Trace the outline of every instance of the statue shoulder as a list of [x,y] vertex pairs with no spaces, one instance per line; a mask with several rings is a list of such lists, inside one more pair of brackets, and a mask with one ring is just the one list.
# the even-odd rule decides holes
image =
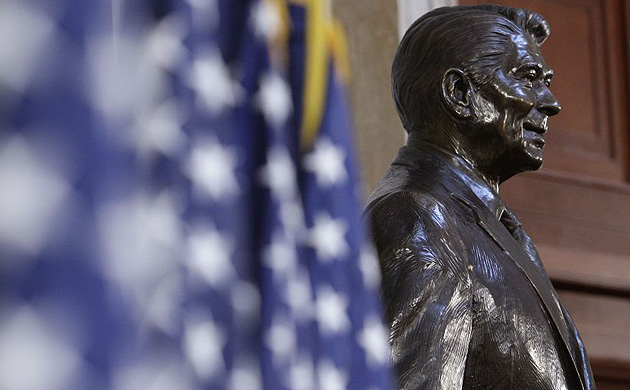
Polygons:
[[414,190],[398,190],[384,195],[371,201],[367,207],[365,212],[369,217],[372,223],[380,224],[384,223],[386,224],[393,221],[408,220],[428,223],[432,221],[439,224],[443,223],[444,218],[450,214],[449,210],[452,210],[452,200],[450,196]]
[[378,241],[394,242],[404,240],[411,236],[417,236],[421,230],[423,236],[432,232],[439,232],[444,229],[452,229],[454,221],[453,209],[449,203],[451,197],[419,191],[407,190],[402,190],[387,194],[371,202],[366,209],[366,215],[372,228],[373,238]]

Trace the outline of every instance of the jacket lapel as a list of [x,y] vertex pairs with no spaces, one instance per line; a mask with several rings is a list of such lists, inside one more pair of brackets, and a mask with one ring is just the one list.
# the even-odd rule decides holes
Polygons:
[[506,228],[486,207],[479,207],[466,200],[467,196],[462,196],[452,193],[450,194],[473,211],[477,223],[503,250],[512,259],[527,278],[539,296],[551,319],[562,339],[566,349],[570,357],[576,372],[584,389],[583,379],[576,365],[575,358],[570,346],[573,345],[567,337],[570,333],[559,302],[553,293],[554,289],[546,274],[542,272],[531,259]]

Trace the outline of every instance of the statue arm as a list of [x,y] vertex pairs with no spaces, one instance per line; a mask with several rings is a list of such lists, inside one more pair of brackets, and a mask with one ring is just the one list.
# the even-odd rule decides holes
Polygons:
[[586,352],[585,347],[572,318],[562,303],[560,306],[570,330],[574,333],[574,336],[577,343],[577,348],[575,362],[578,370],[580,370],[585,390],[596,390],[594,379]]
[[429,196],[416,193],[399,192],[379,201],[371,210],[373,230],[383,273],[383,287],[388,318],[391,325],[391,338],[394,362],[399,387],[410,390],[431,389],[462,389],[467,353],[472,331],[472,283],[466,260],[468,257],[456,224],[444,205]]

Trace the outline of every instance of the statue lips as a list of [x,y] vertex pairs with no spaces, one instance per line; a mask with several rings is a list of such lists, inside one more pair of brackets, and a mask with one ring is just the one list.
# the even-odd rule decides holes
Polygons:
[[544,148],[546,142],[543,136],[547,131],[547,126],[544,124],[537,124],[530,122],[525,122],[523,125],[524,137],[531,140],[532,144],[536,147],[540,149]]

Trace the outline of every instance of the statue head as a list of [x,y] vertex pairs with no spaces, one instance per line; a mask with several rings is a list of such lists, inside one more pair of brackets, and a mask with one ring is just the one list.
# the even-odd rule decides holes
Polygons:
[[424,15],[411,26],[400,43],[392,68],[392,89],[397,108],[406,131],[415,138],[423,138],[461,155],[490,180],[500,182],[519,172],[538,169],[542,164],[543,135],[547,130],[548,117],[558,113],[561,107],[548,89],[553,73],[542,57],[540,46],[550,34],[548,23],[539,15],[527,10],[495,5],[438,8]]

